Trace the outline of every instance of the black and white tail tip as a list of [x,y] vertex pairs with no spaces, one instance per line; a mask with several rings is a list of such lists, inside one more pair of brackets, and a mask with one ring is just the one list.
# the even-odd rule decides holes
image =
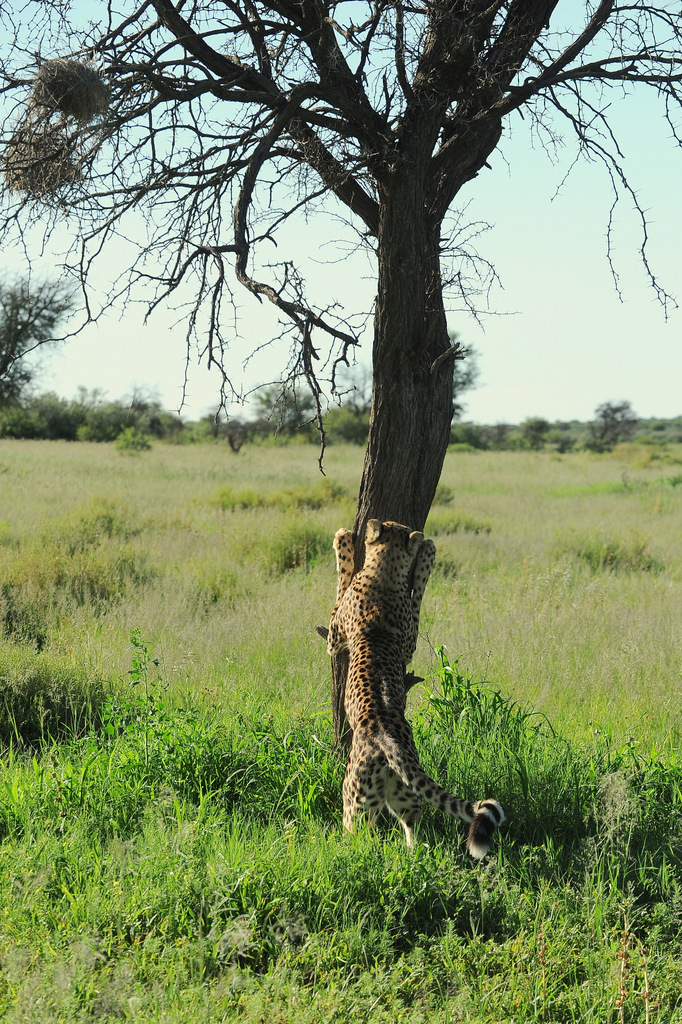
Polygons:
[[493,833],[506,818],[502,807],[496,800],[488,799],[479,802],[474,805],[474,816],[470,826],[467,842],[467,850],[474,859],[480,860],[488,854],[491,846]]

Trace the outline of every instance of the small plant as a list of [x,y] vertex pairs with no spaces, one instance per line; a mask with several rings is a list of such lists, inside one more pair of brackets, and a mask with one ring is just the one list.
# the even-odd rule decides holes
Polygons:
[[0,647],[0,747],[38,745],[50,739],[70,737],[98,725],[102,719],[102,710],[107,700],[107,688],[103,680],[77,666],[67,659],[36,652],[35,647],[21,644],[7,644]]
[[337,503],[347,497],[347,488],[326,478],[314,485],[291,487],[279,492],[274,492],[270,497],[269,505],[286,509],[309,509],[313,510]]
[[434,498],[434,504],[446,505],[450,505],[453,501],[455,497],[455,488],[441,482],[438,484]]
[[268,506],[267,495],[251,487],[242,488],[235,490],[231,485],[227,484],[220,487],[209,499],[209,503],[223,510],[250,509]]
[[96,548],[106,541],[113,539],[127,540],[140,534],[140,527],[134,523],[126,507],[105,497],[95,496],[88,503],[57,522],[50,536],[60,547],[64,547],[70,556],[86,550]]
[[[129,682],[132,687],[142,686],[143,693],[135,698],[128,698],[119,703],[117,710],[119,720],[125,721],[127,729],[141,727],[144,743],[144,762],[147,767],[149,763],[149,731],[164,713],[164,702],[159,693],[162,693],[160,675],[150,682],[150,669],[159,667],[159,660],[152,657],[149,646],[142,640],[140,630],[136,629],[130,634],[130,642],[132,649],[131,667],[128,672]],[[105,733],[112,735],[114,731],[112,720],[107,720],[105,727]]]

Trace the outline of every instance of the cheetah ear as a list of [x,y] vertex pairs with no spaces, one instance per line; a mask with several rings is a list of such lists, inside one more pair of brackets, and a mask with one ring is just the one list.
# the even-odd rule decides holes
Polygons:
[[380,520],[374,519],[367,520],[365,538],[366,544],[372,544],[377,542],[381,536],[383,525]]
[[407,545],[407,549],[410,556],[415,556],[424,539],[423,533],[419,531],[412,531],[409,536]]

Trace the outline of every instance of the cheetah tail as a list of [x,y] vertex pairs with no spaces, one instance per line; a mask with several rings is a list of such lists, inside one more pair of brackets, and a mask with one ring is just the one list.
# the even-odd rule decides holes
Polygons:
[[505,819],[505,814],[500,804],[495,799],[487,799],[474,804],[474,816],[471,822],[467,840],[467,850],[474,859],[483,859],[490,850],[494,831]]

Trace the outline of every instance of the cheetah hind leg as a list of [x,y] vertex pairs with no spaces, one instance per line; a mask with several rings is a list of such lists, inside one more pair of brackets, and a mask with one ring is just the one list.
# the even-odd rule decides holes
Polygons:
[[414,828],[421,814],[421,800],[411,788],[405,785],[397,774],[385,764],[370,763],[366,762],[348,767],[343,784],[343,826],[349,832],[354,833],[354,820],[362,811],[369,827],[374,828],[381,813],[385,808],[400,821],[403,827],[408,849],[414,849]]
[[393,770],[387,767],[384,771],[384,799],[389,812],[400,821],[404,829],[407,847],[410,851],[414,849],[415,841],[415,827],[420,819],[422,802],[420,797],[412,788],[407,786]]

